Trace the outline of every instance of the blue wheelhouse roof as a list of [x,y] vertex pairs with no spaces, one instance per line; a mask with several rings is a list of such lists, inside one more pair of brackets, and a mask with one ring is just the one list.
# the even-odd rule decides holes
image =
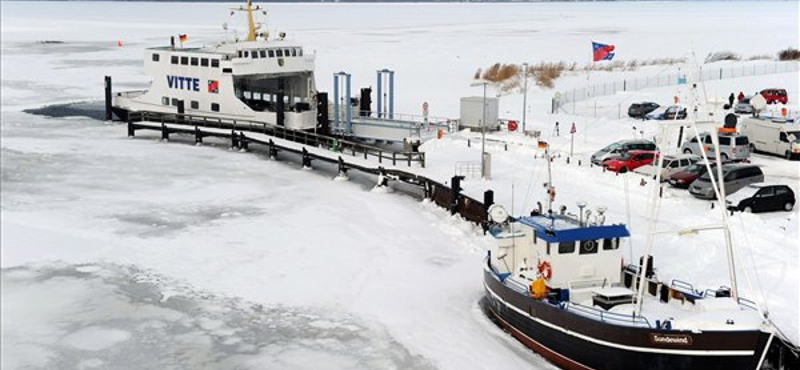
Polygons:
[[519,217],[519,222],[525,225],[532,227],[536,232],[537,237],[551,243],[604,239],[608,238],[627,237],[631,235],[625,226],[621,224],[617,225],[589,226],[582,227],[574,220],[558,216],[552,218],[544,216]]

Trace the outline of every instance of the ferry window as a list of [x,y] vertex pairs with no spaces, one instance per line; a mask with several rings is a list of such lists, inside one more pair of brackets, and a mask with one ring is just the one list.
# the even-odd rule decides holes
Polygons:
[[548,241],[546,244],[546,251],[547,255],[550,255],[551,253],[551,245]]
[[285,57],[289,57],[290,56],[290,52],[289,49],[285,49],[284,51],[284,55]]
[[580,242],[580,247],[579,254],[592,254],[597,253],[598,249],[598,245],[597,241],[593,240],[585,240]]
[[160,60],[160,55],[156,53],[153,53],[152,56],[152,61],[157,62]]
[[215,112],[219,112],[220,110],[220,105],[217,103],[211,103],[211,110]]
[[190,105],[191,107],[191,109],[199,109],[199,102],[197,101],[191,101]]
[[249,51],[244,51],[243,54],[244,57],[247,58],[249,57]]
[[260,50],[259,53],[260,53],[260,57],[262,58],[266,58],[266,51],[264,50]]
[[170,104],[170,100],[169,97],[162,97],[162,105],[168,105]]
[[278,49],[277,51],[276,49],[276,56],[280,58],[281,57],[283,57],[283,51],[282,49]]
[[268,50],[269,59],[270,58],[274,58],[275,56],[275,51],[270,49],[271,50]]
[[232,68],[223,68],[223,73],[232,73]]
[[209,65],[209,59],[207,58],[201,58],[200,61],[200,65],[204,67],[208,67]]
[[193,66],[198,66],[199,62],[199,61],[197,57],[192,57],[190,63]]
[[301,48],[302,49],[298,49],[298,56],[302,57],[303,55],[303,49]]
[[181,63],[179,64],[184,65],[188,65],[189,63],[189,58],[184,56],[185,57],[181,57]]
[[619,238],[614,239],[608,238],[604,239],[603,240],[603,250],[613,250],[618,248],[618,240]]
[[179,59],[178,56],[173,55],[172,57],[171,55],[171,64],[177,64],[179,63]]
[[257,51],[253,51],[252,54],[252,58],[254,59],[258,59],[259,57],[259,52]]
[[214,68],[218,68],[219,66],[219,60],[217,59],[211,59],[211,67]]
[[575,250],[575,241],[570,241],[572,242],[563,242],[559,243],[559,254],[566,254],[573,253]]
[[176,98],[172,98],[171,103],[172,106],[176,106],[177,107],[179,103],[179,100]]
[[297,56],[297,49],[292,49],[292,56],[295,57]]

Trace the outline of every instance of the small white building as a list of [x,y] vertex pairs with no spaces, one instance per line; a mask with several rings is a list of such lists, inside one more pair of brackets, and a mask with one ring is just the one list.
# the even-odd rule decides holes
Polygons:
[[486,97],[485,99],[481,96],[476,97],[462,97],[460,103],[460,127],[479,130],[483,123],[483,117],[484,113],[483,106],[485,100],[486,105],[485,109],[486,125],[487,130],[498,130],[500,125],[499,118],[499,99],[495,97]]

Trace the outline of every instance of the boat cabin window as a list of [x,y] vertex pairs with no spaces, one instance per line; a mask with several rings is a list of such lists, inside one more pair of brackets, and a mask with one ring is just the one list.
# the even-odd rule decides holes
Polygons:
[[254,59],[258,59],[259,57],[259,52],[257,51],[252,51],[252,58]]
[[199,109],[199,103],[200,102],[192,100],[190,104],[191,109]]
[[200,61],[200,65],[203,67],[208,67],[209,65],[209,59],[207,58],[201,58]]
[[170,100],[169,97],[162,97],[162,105],[166,105],[165,106],[170,104]]
[[608,238],[607,239],[603,239],[603,250],[613,250],[618,248],[619,246],[619,238],[613,238],[615,239]]
[[548,241],[546,244],[546,254],[549,255],[551,254],[551,245]]
[[295,57],[297,56],[297,49],[295,48],[296,49],[292,49],[292,56]]
[[155,62],[159,62],[160,58],[160,55],[157,53],[153,53],[152,56],[152,61]]
[[218,68],[219,66],[219,60],[217,59],[211,59],[211,67],[214,68]]
[[179,60],[178,56],[173,55],[172,57],[171,55],[171,64],[176,64],[176,66],[179,62]]
[[175,98],[172,98],[171,100],[171,104],[172,106],[176,106],[176,108],[179,104],[179,99]]
[[266,50],[260,50],[259,53],[261,58],[266,58]]
[[184,56],[180,58],[181,63],[179,64],[184,65],[188,65],[189,63],[189,58],[185,56]]
[[575,249],[575,241],[570,241],[572,242],[563,242],[559,243],[559,254],[567,254],[574,253]]
[[282,49],[278,49],[277,51],[276,49],[276,56],[280,58],[281,57],[283,57],[283,51]]
[[249,51],[244,51],[243,53],[243,57],[248,58],[249,56]]
[[232,68],[223,68],[223,73],[232,73]]
[[191,59],[191,63],[189,63],[193,66],[198,66],[199,62],[198,58],[196,57],[192,57]]
[[580,245],[579,254],[593,254],[597,253],[598,249],[598,243],[594,240],[584,240],[579,243],[581,244]]
[[290,51],[289,49],[284,49],[284,55],[285,57],[289,57],[291,56]]
[[217,103],[211,103],[211,110],[215,112],[219,112],[220,110],[220,105]]
[[298,56],[301,57],[303,56],[303,49],[301,48],[299,49],[298,50]]
[[269,58],[273,58],[275,57],[275,53],[274,50],[270,50],[272,49],[268,50],[268,52]]

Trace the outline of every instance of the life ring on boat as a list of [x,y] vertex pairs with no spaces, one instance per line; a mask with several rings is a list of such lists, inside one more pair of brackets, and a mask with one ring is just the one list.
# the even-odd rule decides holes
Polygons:
[[552,276],[552,268],[549,262],[547,261],[540,261],[538,265],[538,271],[541,276],[546,280],[550,280]]

